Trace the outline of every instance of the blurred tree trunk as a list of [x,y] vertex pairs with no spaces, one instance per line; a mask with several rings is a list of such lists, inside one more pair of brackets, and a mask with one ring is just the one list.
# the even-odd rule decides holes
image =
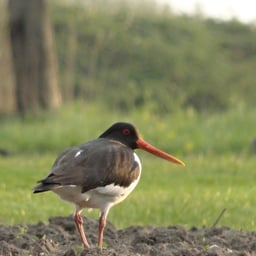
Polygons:
[[6,1],[0,1],[0,68],[0,106],[0,114],[7,114],[15,112],[15,97],[14,84],[12,64],[10,44],[8,35],[7,30],[8,25],[7,6]]
[[75,64],[77,49],[77,36],[76,29],[74,23],[70,22],[69,21],[68,25],[67,46],[66,59],[62,81],[61,80],[62,85],[61,90],[62,88],[63,100],[66,102],[70,102],[74,100],[75,96],[75,78],[74,76],[75,72],[75,68],[76,62]]
[[49,12],[47,0],[28,0],[24,1],[18,0],[9,0],[10,26],[10,35],[14,68],[16,81],[16,95],[18,111],[22,114],[29,112],[35,112],[41,108],[45,108],[49,109],[58,107],[61,103],[61,97],[58,86],[57,79],[57,66],[51,25],[49,19]]

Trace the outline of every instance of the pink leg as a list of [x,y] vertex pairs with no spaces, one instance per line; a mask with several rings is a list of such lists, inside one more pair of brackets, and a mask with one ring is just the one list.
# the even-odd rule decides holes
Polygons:
[[84,232],[83,225],[83,220],[80,214],[80,211],[76,211],[74,216],[74,220],[78,231],[83,244],[84,248],[88,248],[90,247],[88,243]]
[[106,224],[106,220],[107,214],[106,212],[101,212],[101,214],[99,220],[99,226],[98,241],[98,246],[100,249],[101,251],[102,249],[103,239],[103,235]]

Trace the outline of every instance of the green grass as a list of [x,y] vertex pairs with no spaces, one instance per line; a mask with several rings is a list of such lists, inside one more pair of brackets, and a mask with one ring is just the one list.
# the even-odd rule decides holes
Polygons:
[[[52,193],[32,194],[32,189],[38,179],[44,178],[58,153],[67,147],[96,137],[113,122],[119,120],[131,121],[139,127],[145,139],[157,146],[177,156],[186,163],[186,167],[177,166],[150,155],[144,152],[138,151],[143,165],[143,171],[140,183],[133,193],[122,203],[112,208],[108,219],[119,228],[131,225],[183,225],[187,227],[196,226],[211,226],[225,207],[227,209],[219,224],[239,229],[251,230],[256,229],[256,214],[255,157],[251,151],[251,142],[255,135],[256,120],[255,122],[256,111],[238,110],[220,114],[205,115],[199,115],[191,110],[163,117],[155,116],[144,110],[126,115],[115,112],[110,115],[103,107],[78,103],[73,106],[65,107],[54,113],[48,114],[44,113],[34,119],[28,118],[24,121],[15,118],[1,121],[0,131],[1,137],[1,148],[5,148],[15,153],[12,157],[0,157],[1,180],[0,185],[0,221],[7,224],[24,222],[33,223],[40,221],[47,221],[50,216],[61,215],[65,216],[73,213],[73,206],[60,200],[57,196]],[[98,218],[97,210],[88,213],[85,209],[84,214],[91,218]]]

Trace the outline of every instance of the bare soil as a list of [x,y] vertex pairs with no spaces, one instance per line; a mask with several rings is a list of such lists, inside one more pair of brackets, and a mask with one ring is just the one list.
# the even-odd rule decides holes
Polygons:
[[0,255],[9,256],[49,256],[47,255],[65,256],[102,255],[115,256],[120,255],[124,256],[133,255],[138,256],[142,255],[161,256],[180,256],[184,255],[193,256],[205,255],[210,256],[222,256],[227,255],[252,256],[256,256],[256,232],[242,231],[233,230],[227,227],[203,228],[198,228],[194,227],[188,230],[180,226],[159,227],[141,226],[132,226],[122,230],[118,230],[109,222],[107,226],[104,239],[105,243],[104,249],[100,252],[97,247],[97,235],[98,225],[97,221],[85,219],[85,228],[88,240],[91,245],[90,249],[83,250],[80,240],[73,221],[72,217],[55,217],[50,219],[48,224],[40,222],[37,224],[21,224],[10,226],[0,224]]

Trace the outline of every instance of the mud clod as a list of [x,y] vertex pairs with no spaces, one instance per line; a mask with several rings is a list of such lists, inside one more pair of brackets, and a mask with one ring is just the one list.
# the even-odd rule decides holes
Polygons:
[[84,219],[86,233],[92,248],[84,250],[81,245],[72,217],[54,217],[49,220],[49,224],[41,223],[30,225],[21,225],[7,226],[0,223],[0,256],[46,256],[50,255],[63,256],[93,256],[97,255],[106,256],[141,256],[145,255],[152,256],[182,256],[180,255],[192,256],[256,256],[256,232],[242,231],[233,230],[227,227],[202,228],[192,227],[189,231],[180,226],[160,227],[150,227],[132,226],[122,230],[117,230],[112,224],[108,223],[104,236],[105,247],[101,253],[97,247],[97,235],[98,225],[97,221]]

